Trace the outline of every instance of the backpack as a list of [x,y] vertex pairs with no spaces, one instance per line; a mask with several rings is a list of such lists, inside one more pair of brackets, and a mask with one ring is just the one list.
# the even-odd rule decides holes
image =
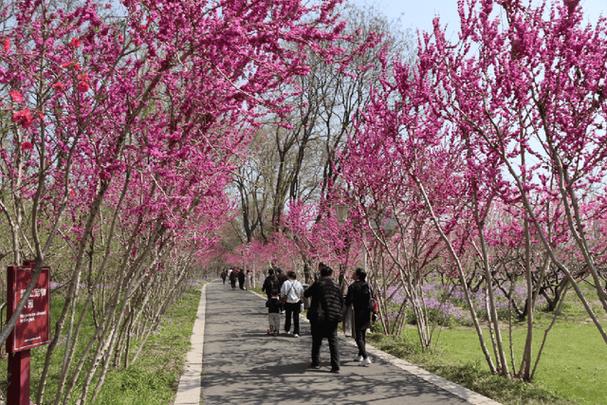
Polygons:
[[270,281],[270,288],[269,288],[271,296],[272,295],[276,295],[276,296],[280,294],[280,283],[278,279],[276,278],[272,278]]
[[343,299],[339,287],[331,282],[321,284],[321,295],[320,304],[318,310],[318,320],[334,323],[335,322],[339,322],[343,320]]
[[274,295],[279,295],[280,290],[279,286],[279,282],[277,278],[276,277],[268,276],[264,282],[263,286],[262,287],[262,291],[266,292],[269,296]]

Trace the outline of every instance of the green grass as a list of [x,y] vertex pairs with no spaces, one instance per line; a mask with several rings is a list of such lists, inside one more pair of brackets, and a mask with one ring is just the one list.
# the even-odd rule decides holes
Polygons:
[[250,290],[262,295],[264,295],[266,294],[262,291],[261,286],[256,286],[258,287],[249,287],[249,291]]
[[[517,381],[509,381],[490,374],[480,348],[477,336],[472,328],[461,327],[437,329],[433,348],[429,354],[420,352],[414,327],[407,327],[403,336],[399,338],[372,335],[371,340],[380,348],[393,354],[407,359],[451,380],[506,404],[551,404],[556,403],[601,404],[606,402],[605,388],[607,384],[607,348],[594,325],[585,322],[559,321],[550,333],[533,384],[528,384]],[[523,326],[516,326],[513,332],[514,348],[516,359],[520,358],[526,331]],[[534,354],[541,341],[546,320],[541,320],[534,331],[535,337]],[[503,336],[507,346],[509,341],[507,336]],[[485,338],[488,339],[488,334],[485,330]]]
[[[135,405],[140,404],[167,404],[173,400],[180,375],[182,371],[185,354],[190,348],[190,338],[200,296],[199,289],[190,289],[183,294],[180,299],[171,306],[163,317],[158,331],[148,339],[138,360],[126,369],[113,369],[109,371],[104,385],[95,404]],[[44,403],[50,403],[54,399],[64,348],[60,343],[56,349],[52,359],[47,385],[47,391]],[[32,350],[32,370],[31,391],[33,400],[42,369],[46,348],[42,347]],[[94,327],[90,315],[81,329],[80,342],[87,341],[94,334]],[[53,297],[51,309],[51,320],[57,320],[63,301],[59,295]],[[6,392],[6,377],[7,359],[0,359],[0,389]],[[72,403],[78,397],[77,393],[72,396]],[[133,354],[139,342],[134,342]],[[77,350],[82,353],[84,346]],[[82,357],[77,354],[76,359]]]
[[[419,347],[415,326],[407,325],[401,337],[387,337],[374,334],[370,336],[370,341],[389,353],[406,359],[446,378],[505,404],[571,404],[590,405],[607,404],[607,346],[574,293],[570,291],[566,297],[561,313],[549,335],[533,383],[509,380],[491,374],[482,353],[477,335],[471,326],[436,327],[431,351],[423,354]],[[535,314],[534,341],[533,349],[534,359],[543,338],[545,329],[554,315],[537,310]],[[526,324],[514,324],[513,333],[513,349],[518,368],[526,335]],[[600,306],[592,287],[584,284],[580,286],[605,327],[607,324],[607,316]],[[502,319],[502,335],[507,353],[508,367],[511,368],[509,349],[508,324]],[[485,341],[492,353],[489,331],[484,330]]]
[[164,316],[158,333],[150,338],[145,346],[138,362],[123,370],[114,370],[108,374],[107,380],[100,394],[97,404],[128,405],[142,405],[169,404],[174,398],[177,386],[183,369],[184,357],[190,346],[190,339],[200,297],[200,292],[196,290],[189,290],[170,309]]

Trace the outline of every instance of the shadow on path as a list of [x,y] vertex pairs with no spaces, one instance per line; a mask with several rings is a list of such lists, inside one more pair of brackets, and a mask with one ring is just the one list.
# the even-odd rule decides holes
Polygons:
[[294,338],[287,335],[275,337],[266,336],[267,312],[262,299],[245,291],[234,290],[219,283],[211,283],[207,288],[207,306],[202,391],[204,404],[414,404],[462,404],[466,402],[441,389],[391,365],[380,361],[368,367],[362,367],[352,360],[356,354],[356,349],[340,340],[340,350],[342,362],[341,375],[329,374],[329,355],[326,340],[321,351],[321,362],[323,367],[319,370],[308,369],[311,343],[308,324],[302,320],[302,338]]

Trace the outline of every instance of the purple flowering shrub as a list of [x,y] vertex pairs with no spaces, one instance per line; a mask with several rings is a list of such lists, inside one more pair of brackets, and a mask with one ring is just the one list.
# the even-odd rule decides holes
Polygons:
[[[457,325],[472,326],[472,323],[462,287],[450,285],[444,286],[437,282],[426,282],[422,288],[423,302],[430,323],[445,326],[453,326]],[[512,291],[512,302],[509,306],[509,298],[499,289],[494,289],[495,303],[499,318],[506,321],[509,316],[517,319],[517,313],[514,309],[515,305],[521,312],[525,309],[527,293],[525,284],[518,284]],[[488,320],[486,288],[479,287],[476,291],[471,291],[473,301],[478,317],[482,320]],[[387,291],[387,296],[393,306],[400,306],[406,299],[405,291],[401,287],[392,286]],[[416,324],[416,315],[408,302],[407,315],[407,323]],[[544,308],[546,304],[544,297],[538,296],[536,303],[537,308]]]

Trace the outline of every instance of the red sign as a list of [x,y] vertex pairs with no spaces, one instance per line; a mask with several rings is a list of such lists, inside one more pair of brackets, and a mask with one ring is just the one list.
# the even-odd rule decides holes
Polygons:
[[[49,342],[49,326],[50,322],[49,303],[49,267],[43,267],[36,283],[21,313],[18,318],[14,329],[7,342],[7,351],[14,353],[44,345]],[[8,317],[11,317],[24,293],[32,279],[33,271],[29,262],[24,266],[9,266],[7,278],[8,306]]]

